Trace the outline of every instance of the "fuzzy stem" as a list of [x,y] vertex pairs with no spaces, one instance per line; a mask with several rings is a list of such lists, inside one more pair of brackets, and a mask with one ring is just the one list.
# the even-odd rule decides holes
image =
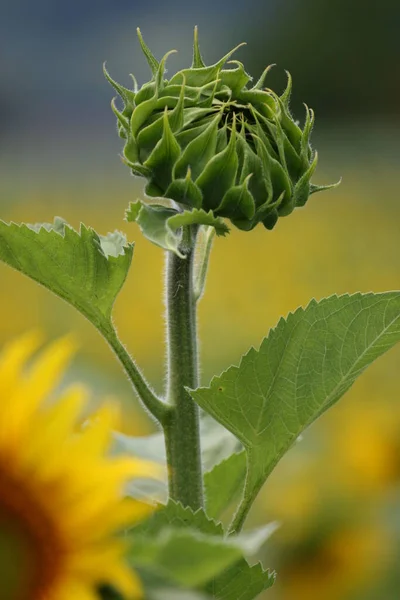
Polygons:
[[195,510],[203,505],[203,493],[199,427],[199,410],[185,388],[196,388],[198,383],[197,331],[196,322],[196,303],[193,299],[193,270],[197,229],[185,227],[181,249],[187,258],[182,259],[172,252],[167,252],[166,280],[167,358],[167,399],[170,409],[168,417],[163,425],[164,429],[169,473],[169,493],[171,498]]
[[114,327],[111,324],[108,328],[101,328],[101,332],[113,350],[123,366],[127,375],[145,408],[161,423],[165,421],[167,417],[169,409],[168,405],[156,396],[150,386],[122,343],[119,339]]

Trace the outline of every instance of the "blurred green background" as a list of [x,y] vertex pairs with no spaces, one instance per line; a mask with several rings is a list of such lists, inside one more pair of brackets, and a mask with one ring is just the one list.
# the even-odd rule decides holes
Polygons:
[[[281,316],[314,298],[342,292],[400,289],[399,125],[400,107],[400,6],[397,0],[303,0],[193,1],[121,0],[74,0],[67,2],[4,0],[0,4],[0,218],[7,220],[50,221],[56,213],[77,227],[82,220],[102,233],[120,227],[136,245],[132,270],[116,305],[115,318],[122,337],[156,387],[161,388],[163,378],[162,251],[142,239],[136,227],[121,221],[128,202],[142,196],[142,181],[133,179],[117,157],[121,147],[109,105],[113,93],[102,77],[101,65],[104,60],[115,79],[129,84],[129,71],[142,83],[149,77],[134,32],[137,25],[158,57],[174,46],[180,51],[169,62],[170,73],[189,63],[193,24],[199,25],[204,58],[210,64],[243,39],[249,43],[237,56],[256,79],[267,64],[277,63],[268,85],[282,90],[287,68],[294,78],[293,111],[302,121],[305,102],[317,111],[314,145],[321,156],[315,183],[329,183],[343,176],[340,189],[314,196],[305,208],[280,221],[272,233],[260,227],[250,233],[236,232],[214,244],[206,296],[199,307],[203,384],[261,339]],[[317,422],[279,465],[262,492],[252,517],[253,524],[278,519],[282,526],[273,537],[262,560],[280,573],[275,588],[265,595],[271,600],[398,600],[400,585],[400,348],[387,355],[364,375],[341,403]],[[132,401],[129,385],[108,348],[85,320],[51,294],[3,266],[0,270],[0,343],[28,329],[39,328],[50,338],[75,330],[82,347],[70,376],[88,382],[98,400],[112,393],[125,402],[125,432],[142,435],[153,427]]]

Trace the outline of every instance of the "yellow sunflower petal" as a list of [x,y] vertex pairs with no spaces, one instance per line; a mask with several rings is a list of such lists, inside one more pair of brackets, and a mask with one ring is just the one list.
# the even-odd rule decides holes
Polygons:
[[[118,536],[119,530],[148,515],[152,508],[143,502],[122,500],[122,491],[132,477],[163,477],[162,467],[132,457],[112,458],[106,454],[116,412],[109,404],[98,410],[92,425],[81,431],[77,426],[87,399],[87,392],[80,387],[71,387],[49,404],[45,402],[55,386],[72,353],[73,344],[70,338],[65,338],[51,345],[35,362],[28,374],[22,374],[24,363],[35,347],[34,339],[27,338],[4,353],[6,369],[0,363],[0,374],[9,371],[8,385],[9,393],[0,406],[0,464],[0,514],[4,515],[15,546],[23,549],[21,556],[32,556],[32,562],[29,566],[29,576],[33,577],[29,600],[98,600],[95,590],[100,583],[109,583],[125,592],[129,598],[140,598],[141,587],[136,575],[131,573],[124,563],[125,542],[122,536]],[[21,577],[24,577],[24,564],[15,557]]]

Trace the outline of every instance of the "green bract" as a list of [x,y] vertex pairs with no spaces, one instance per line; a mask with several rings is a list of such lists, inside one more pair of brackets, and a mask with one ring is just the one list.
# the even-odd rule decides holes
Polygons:
[[[309,141],[314,121],[313,111],[306,106],[306,119],[303,129],[293,120],[289,108],[291,81],[289,73],[287,87],[281,97],[263,85],[270,67],[266,68],[258,82],[250,88],[251,78],[239,61],[229,59],[237,47],[212,66],[205,66],[201,57],[195,28],[193,62],[191,68],[181,70],[169,80],[164,78],[166,60],[171,51],[158,62],[144,42],[138,29],[140,44],[152,71],[152,80],[138,89],[130,90],[114,82],[105,70],[105,75],[121,97],[125,106],[121,113],[112,101],[113,110],[118,120],[119,135],[126,140],[122,159],[131,169],[133,174],[147,179],[146,194],[151,197],[162,197],[176,201],[178,210],[201,209],[216,216],[225,217],[241,230],[251,230],[261,221],[267,229],[272,229],[280,216],[288,215],[297,207],[304,205],[312,193],[331,186],[314,186],[309,182],[317,164],[317,154],[311,149]],[[231,68],[224,68],[227,63]]]

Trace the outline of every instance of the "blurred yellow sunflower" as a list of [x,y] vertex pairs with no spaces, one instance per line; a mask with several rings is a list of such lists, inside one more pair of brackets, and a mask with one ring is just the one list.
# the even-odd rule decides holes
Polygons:
[[122,488],[129,478],[156,475],[154,465],[132,458],[112,458],[107,455],[112,430],[116,425],[117,412],[113,404],[106,403],[82,426],[83,411],[87,405],[87,394],[81,386],[70,386],[55,398],[50,398],[75,348],[71,338],[63,338],[48,346],[32,363],[29,369],[24,368],[39,344],[37,336],[29,335],[10,343],[0,356],[0,597],[7,600],[97,600],[96,588],[104,583],[112,585],[129,599],[141,597],[141,586],[137,577],[126,564],[124,558],[124,543],[118,531],[148,514],[152,509],[146,503],[122,499]]

